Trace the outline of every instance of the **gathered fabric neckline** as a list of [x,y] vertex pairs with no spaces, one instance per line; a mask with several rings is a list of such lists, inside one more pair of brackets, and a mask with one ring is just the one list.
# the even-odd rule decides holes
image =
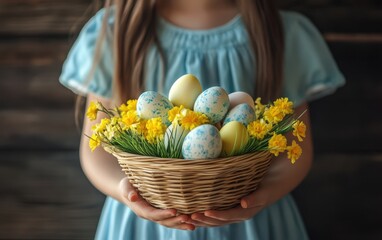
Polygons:
[[200,51],[223,48],[240,44],[247,44],[248,41],[246,29],[242,21],[241,15],[237,15],[224,24],[213,28],[198,30],[180,27],[170,22],[162,17],[158,16],[157,27],[157,34],[162,47],[166,49],[174,49],[185,48]]

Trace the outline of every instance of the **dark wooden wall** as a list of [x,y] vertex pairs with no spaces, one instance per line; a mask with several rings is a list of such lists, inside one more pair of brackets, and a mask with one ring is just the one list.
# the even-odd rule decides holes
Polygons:
[[[63,61],[79,29],[92,12],[88,7],[91,0],[0,0],[0,239],[92,239],[104,198],[100,193],[91,186],[81,171],[78,156],[79,135],[74,124],[74,94],[59,85],[58,78]],[[382,239],[382,206],[381,174],[382,170],[382,73],[382,4],[380,0],[279,0],[282,8],[295,10],[306,14],[323,33],[340,67],[347,79],[347,85],[338,90],[336,94],[312,103],[311,110],[316,153],[312,171],[304,182],[294,193],[312,239]]]

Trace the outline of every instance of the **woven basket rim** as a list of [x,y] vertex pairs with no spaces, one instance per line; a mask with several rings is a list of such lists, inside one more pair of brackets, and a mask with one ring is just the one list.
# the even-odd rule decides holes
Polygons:
[[259,151],[238,155],[226,157],[222,157],[207,159],[195,159],[173,158],[161,158],[161,157],[141,155],[132,153],[124,152],[113,146],[104,146],[104,149],[118,158],[129,158],[133,157],[137,159],[151,159],[160,162],[180,162],[180,161],[185,163],[185,165],[190,164],[194,164],[210,162],[214,162],[214,164],[228,162],[235,161],[238,159],[245,158],[249,158],[255,156],[263,155],[264,157],[268,157],[272,154],[268,151]]

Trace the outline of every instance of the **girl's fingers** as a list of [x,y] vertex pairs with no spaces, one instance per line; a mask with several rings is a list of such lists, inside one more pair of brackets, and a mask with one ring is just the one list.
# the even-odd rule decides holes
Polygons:
[[187,223],[189,220],[189,216],[185,215],[179,215],[179,216],[167,219],[162,221],[158,221],[158,223],[162,225],[167,227],[180,229],[185,230],[195,230],[195,226],[192,224]]
[[127,177],[121,180],[119,186],[122,198],[126,201],[124,201],[139,217],[153,221],[161,221],[166,219],[171,218],[176,216],[176,210],[172,209],[168,209],[164,210],[154,208],[145,200],[141,197],[129,181]]
[[132,186],[127,177],[126,177],[122,179],[119,184],[119,189],[122,197],[127,200],[133,202],[137,200],[138,198],[138,194],[133,186]]
[[244,208],[250,208],[261,207],[266,205],[268,200],[268,195],[260,188],[254,192],[246,196],[241,199],[241,206]]
[[215,218],[211,218],[206,216],[202,213],[195,213],[191,215],[191,219],[194,221],[195,225],[200,226],[220,226],[228,224],[233,223],[232,221],[222,221],[220,220]]
[[153,207],[143,199],[140,197],[138,201],[129,204],[129,205],[134,211],[137,215],[141,217],[155,222],[164,220],[175,217],[176,215],[176,210],[174,209],[167,209],[163,210],[161,209],[157,209]]
[[253,216],[262,209],[266,206],[268,199],[268,195],[260,188],[252,193],[242,198],[241,201],[240,206],[228,210],[220,211],[209,210],[205,212],[205,216],[219,220],[224,221],[241,221],[246,220],[252,216]]
[[186,215],[182,215],[176,216],[177,212],[175,209],[167,209],[163,210],[152,207],[149,203],[140,196],[136,190],[129,181],[127,177],[122,179],[119,186],[122,198],[124,199],[126,204],[140,217],[148,220],[156,222],[167,227],[188,230],[194,230],[195,226],[191,224],[185,223],[190,218]]
[[124,177],[119,184],[122,197],[125,199],[125,203],[140,217],[146,219],[157,222],[157,221],[161,221],[166,219],[171,218],[176,216],[176,209],[167,209],[163,210],[152,207],[149,203],[140,196],[133,186],[129,181],[128,177]]
[[233,222],[242,221],[247,219],[254,214],[251,213],[253,212],[246,209],[244,209],[240,207],[238,207],[231,209],[222,211],[210,210],[209,210],[204,213],[206,217],[207,217],[222,221],[235,221]]
[[185,223],[191,224],[197,227],[214,227],[217,225],[212,225],[205,222],[200,221],[192,219],[189,220]]

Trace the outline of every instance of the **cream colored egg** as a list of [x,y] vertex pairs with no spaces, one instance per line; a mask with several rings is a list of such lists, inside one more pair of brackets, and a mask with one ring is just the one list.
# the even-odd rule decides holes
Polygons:
[[199,81],[194,75],[190,74],[186,74],[177,79],[173,84],[170,89],[169,94],[169,99],[172,103],[173,105],[178,106],[182,105],[187,108],[192,110],[194,105],[194,103],[197,98],[202,91],[202,87]]
[[166,130],[164,138],[164,142],[166,149],[169,145],[171,149],[181,149],[184,139],[186,136],[190,131],[177,124],[171,124]]
[[222,127],[220,131],[220,135],[222,140],[222,151],[221,155],[224,156],[231,156],[235,154],[244,147],[245,147],[248,142],[249,136],[249,135],[245,126],[240,122],[236,121],[233,121],[226,124]]
[[243,103],[247,103],[250,106],[255,110],[255,106],[253,98],[247,93],[246,92],[238,91],[236,92],[231,93],[227,96],[229,97],[230,105],[229,109],[231,109],[238,105]]

